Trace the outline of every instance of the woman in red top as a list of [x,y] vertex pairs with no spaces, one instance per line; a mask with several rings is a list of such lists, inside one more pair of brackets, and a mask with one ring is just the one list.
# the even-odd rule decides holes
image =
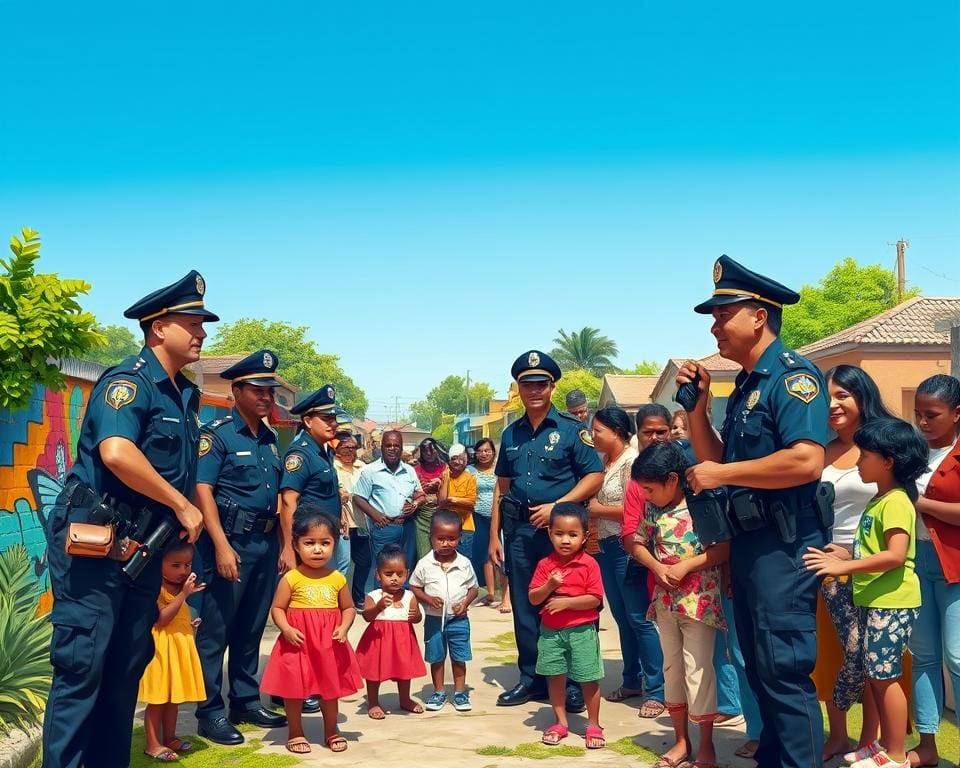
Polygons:
[[956,441],[960,426],[960,380],[940,373],[925,380],[918,387],[915,400],[915,419],[930,448],[929,472],[916,481],[922,496],[915,502],[918,514],[915,569],[920,581],[922,604],[909,644],[913,659],[914,715],[921,742],[909,756],[913,766],[932,766],[938,763],[939,757],[936,742],[944,701],[942,669],[944,660],[951,678],[955,697],[960,696],[960,447]]
[[426,500],[417,513],[415,520],[417,559],[420,559],[433,550],[430,543],[430,530],[432,517],[438,506],[438,494],[441,486],[443,474],[447,466],[443,459],[438,443],[432,438],[426,438],[419,444],[419,460],[414,469],[426,496]]

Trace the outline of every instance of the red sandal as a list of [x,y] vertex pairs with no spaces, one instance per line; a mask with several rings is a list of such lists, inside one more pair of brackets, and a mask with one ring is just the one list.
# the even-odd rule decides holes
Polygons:
[[587,729],[584,735],[585,745],[587,749],[598,749],[606,747],[604,733],[602,728],[590,726]]
[[[569,735],[569,729],[568,727],[558,723],[547,728],[544,732],[541,740],[544,745],[554,746]],[[549,737],[556,737],[554,738],[547,738]]]

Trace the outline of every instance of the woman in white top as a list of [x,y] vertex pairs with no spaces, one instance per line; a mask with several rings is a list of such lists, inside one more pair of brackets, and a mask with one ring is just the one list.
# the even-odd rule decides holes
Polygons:
[[[876,484],[864,484],[856,467],[860,452],[853,440],[854,433],[866,422],[878,418],[894,418],[883,402],[876,384],[868,374],[857,366],[841,365],[829,370],[826,375],[829,397],[829,427],[838,435],[826,447],[822,480],[833,484],[836,493],[831,543],[825,548],[846,559],[852,558],[853,544],[863,511],[876,492]],[[851,706],[860,700],[865,680],[862,637],[863,627],[862,612],[853,604],[852,579],[825,577],[821,583],[821,594],[843,648],[843,659],[833,685],[832,698],[826,700],[830,733],[823,750],[824,761],[849,750],[846,715]],[[866,705],[873,700],[867,696],[859,748],[873,743],[879,727],[879,717],[874,707]]]
[[646,654],[645,647],[653,640],[658,641],[655,629],[645,634],[637,631],[629,617],[623,595],[628,555],[621,542],[621,525],[623,517],[624,494],[633,461],[638,453],[629,443],[632,432],[632,423],[628,414],[619,407],[609,407],[598,410],[592,423],[594,446],[603,455],[605,469],[604,480],[599,492],[587,505],[591,520],[597,526],[599,551],[595,556],[600,566],[605,596],[617,624],[623,661],[622,685],[606,696],[608,700],[619,701],[645,693],[656,695],[662,688],[661,674],[655,662],[646,664],[649,680],[645,680],[644,658]]

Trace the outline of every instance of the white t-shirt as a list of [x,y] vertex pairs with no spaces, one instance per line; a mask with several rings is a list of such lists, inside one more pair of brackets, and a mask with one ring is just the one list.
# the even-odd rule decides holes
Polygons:
[[431,605],[424,605],[426,614],[432,616],[453,616],[453,605],[464,600],[471,588],[479,586],[476,576],[469,559],[458,552],[446,571],[436,559],[432,550],[418,562],[409,579],[410,585],[422,588],[428,597],[441,597],[444,604],[442,609],[435,608]]
[[828,465],[823,468],[822,480],[833,484],[835,491],[834,511],[835,517],[832,532],[832,542],[849,548],[853,546],[862,514],[869,502],[877,494],[877,485],[873,483],[864,483],[856,466],[848,469],[843,469]]
[[[409,611],[415,597],[410,590],[405,590],[400,604],[391,604],[377,615],[375,620],[398,621],[408,621]],[[385,593],[380,589],[375,589],[368,595],[375,604],[379,602]]]
[[[934,449],[930,449],[928,459],[928,471],[918,478],[916,482],[917,488],[920,495],[925,494],[927,488],[932,478],[933,474],[949,453],[950,455],[957,443],[956,439],[953,444],[945,447]],[[918,511],[916,525],[916,536],[918,540],[932,540],[929,531],[923,521],[922,516]]]

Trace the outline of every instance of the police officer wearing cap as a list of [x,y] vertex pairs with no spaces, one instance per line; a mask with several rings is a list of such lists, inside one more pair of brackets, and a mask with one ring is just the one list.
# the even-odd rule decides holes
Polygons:
[[[551,404],[551,396],[561,375],[560,368],[550,356],[536,349],[519,356],[510,372],[517,383],[526,414],[504,430],[495,471],[497,482],[492,513],[489,553],[492,562],[499,566],[505,559],[513,604],[513,613],[520,677],[518,685],[498,696],[497,705],[512,706],[546,696],[546,682],[535,671],[540,620],[539,608],[529,603],[528,588],[537,563],[553,550],[547,531],[551,509],[558,502],[585,502],[599,490],[603,477],[602,466],[588,429],[573,416],[559,411]],[[574,683],[567,688],[567,710],[582,712],[584,705],[582,693]],[[505,542],[501,548],[499,535],[502,528]]]
[[[142,558],[128,539],[118,535],[110,555],[99,557],[68,554],[83,543],[109,542],[110,523],[115,533],[144,531],[143,541],[164,522],[176,524],[190,542],[196,541],[202,527],[202,513],[192,502],[197,465],[199,389],[179,371],[199,358],[205,334],[202,323],[219,319],[204,306],[205,281],[193,270],[176,283],[151,293],[126,310],[124,316],[139,321],[146,342],[140,352],[107,370],[92,388],[78,439],[76,461],[47,520],[48,565],[53,594],[51,657],[53,675],[43,727],[43,767],[48,768],[119,768],[129,765],[133,723],[139,680],[154,652],[151,629],[158,616],[157,601],[161,583],[161,557]],[[132,557],[145,566],[135,579],[126,574]]]
[[[201,661],[207,698],[196,707],[199,734],[219,744],[240,744],[245,739],[232,723],[247,722],[270,728],[286,725],[286,718],[261,706],[258,678],[259,647],[276,586],[279,545],[277,518],[281,467],[275,432],[264,423],[274,404],[274,388],[282,384],[274,377],[279,361],[275,353],[264,348],[240,360],[219,375],[230,382],[234,405],[230,414],[207,424],[201,428],[196,500],[203,513],[206,532],[199,543],[206,585],[196,642]],[[227,648],[230,711],[227,719],[222,696],[223,660]]]
[[714,264],[714,294],[694,311],[714,316],[711,332],[716,338],[720,355],[743,366],[726,406],[726,415],[719,436],[712,429],[706,408],[709,371],[688,360],[678,372],[677,385],[695,383],[700,394],[689,420],[692,446],[701,463],[689,469],[686,477],[694,493],[726,486],[729,499],[729,517],[734,529],[730,558],[735,618],[748,677],[760,705],[764,726],[755,758],[760,766],[794,766],[808,768],[820,765],[823,737],[821,712],[810,676],[816,657],[815,621],[817,578],[804,567],[802,556],[809,546],[825,546],[828,521],[818,506],[818,488],[823,464],[828,407],[823,377],[816,367],[783,345],[779,337],[782,306],[798,302],[798,293],[748,269],[724,255]]

